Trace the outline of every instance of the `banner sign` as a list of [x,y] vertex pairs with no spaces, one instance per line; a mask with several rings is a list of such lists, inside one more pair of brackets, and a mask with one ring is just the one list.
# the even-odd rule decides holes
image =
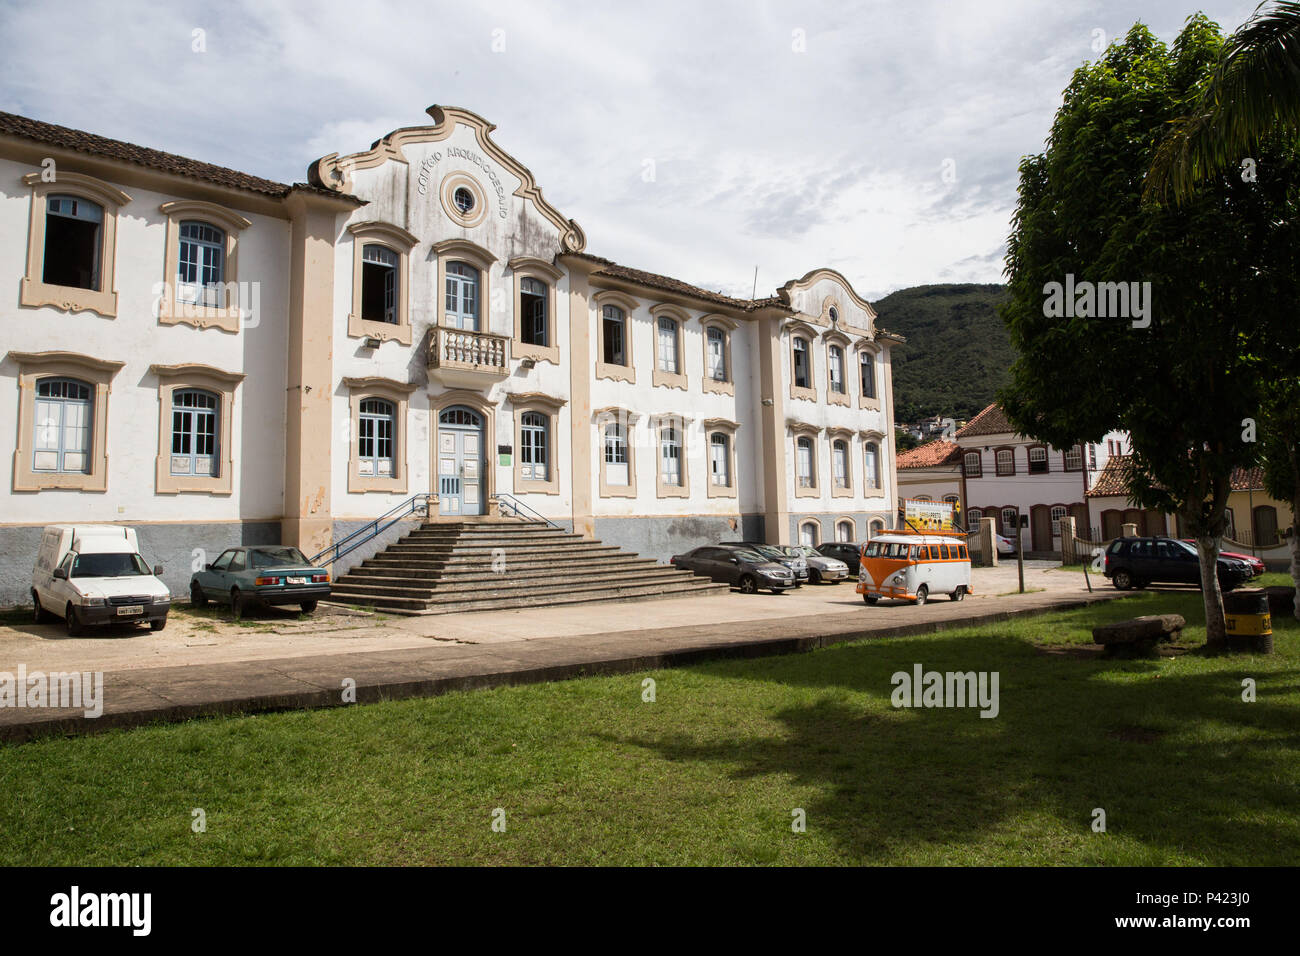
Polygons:
[[961,531],[958,505],[953,503],[911,499],[903,499],[903,509],[904,527],[921,531]]

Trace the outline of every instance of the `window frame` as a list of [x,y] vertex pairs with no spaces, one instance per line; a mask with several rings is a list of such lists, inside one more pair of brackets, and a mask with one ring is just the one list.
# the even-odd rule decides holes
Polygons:
[[[35,435],[41,423],[33,416],[32,451],[29,465],[33,473],[41,475],[87,475],[92,468],[95,418],[95,385],[82,379],[65,375],[53,375],[37,378],[33,384],[37,393],[34,397],[34,410],[38,411],[42,403],[50,402],[60,409],[60,419],[58,425],[58,444],[55,448],[44,447]],[[84,459],[84,468],[74,470],[66,467],[66,457],[70,453],[65,444],[67,429],[67,408],[80,407],[84,409],[85,426],[84,445],[78,450]],[[41,396],[39,392],[41,385],[47,382],[84,389],[86,393],[85,398],[63,396]],[[54,452],[58,461],[57,467],[50,469],[36,467],[36,454]]]
[[[640,305],[635,299],[615,290],[602,290],[592,295],[591,301],[595,308],[596,330],[595,377],[599,379],[609,379],[636,383],[634,328],[634,316]],[[625,365],[604,361],[606,340],[604,314],[606,306],[613,306],[622,312],[623,348]]]
[[[654,352],[654,362],[652,374],[652,385],[658,387],[668,387],[689,390],[689,382],[686,370],[685,328],[690,316],[677,307],[663,304],[656,304],[650,308],[653,332]],[[675,341],[674,347],[677,367],[676,372],[660,367],[661,322],[672,321]]]
[[[882,406],[880,396],[881,392],[880,379],[882,364],[882,350],[877,346],[867,341],[862,341],[857,345],[858,359],[857,380],[858,408],[879,410]],[[868,395],[863,392],[862,385],[862,370],[864,361],[870,361],[871,371],[872,394]]]
[[[432,244],[431,249],[437,260],[437,273],[434,299],[437,329],[466,334],[481,335],[494,335],[491,310],[493,269],[497,260],[495,255],[488,250],[466,239],[448,239]],[[446,307],[446,288],[448,265],[458,263],[477,271],[477,330],[470,331],[451,325]],[[514,345],[513,335],[510,352]]]
[[[882,496],[885,494],[884,483],[884,474],[882,457],[885,446],[885,436],[869,433],[863,435],[864,497]],[[867,454],[873,447],[875,452],[874,459],[874,470],[868,467]]]
[[[152,365],[149,370],[158,380],[159,424],[157,453],[155,467],[155,487],[158,494],[168,495],[194,493],[224,496],[232,494],[234,489],[234,441],[233,427],[236,392],[246,375],[196,363],[172,365]],[[195,390],[211,393],[217,398],[215,439],[217,464],[216,475],[178,475],[171,472],[172,429],[174,393],[187,390]]]
[[[829,473],[832,497],[853,497],[855,493],[853,469],[853,433],[849,431],[829,430],[830,446],[830,468]],[[837,446],[843,445],[844,485],[839,485],[839,477],[836,473],[837,464],[836,459]]]
[[[43,171],[24,174],[22,182],[31,188],[26,265],[26,272],[20,283],[19,305],[23,307],[52,306],[70,313],[89,311],[106,318],[116,318],[118,304],[115,263],[116,235],[120,210],[132,201],[130,196],[108,182],[76,172],[59,170],[55,182],[43,182]],[[44,283],[44,264],[48,199],[51,194],[82,198],[100,206],[103,213],[99,239],[99,288],[92,290]]]
[[[793,454],[794,467],[793,472],[795,497],[806,497],[821,498],[821,493],[819,477],[820,469],[818,432],[812,429],[799,429],[792,433],[794,456]],[[808,484],[803,484],[803,477],[800,472],[801,462],[801,448],[803,442],[808,442],[809,446],[808,462],[810,471]]]
[[[558,301],[557,287],[563,276],[562,271],[541,259],[530,257],[516,257],[507,262],[512,274],[514,302],[513,328],[511,349],[514,359],[530,358],[536,361],[546,361],[556,365],[560,365],[560,350],[558,342],[559,322],[556,313]],[[546,292],[546,328],[547,344],[543,346],[524,342],[523,335],[525,318],[523,308],[523,283],[527,278],[543,284]]]
[[[963,472],[963,476],[967,478],[982,478],[982,455],[977,449],[963,452],[962,464]],[[976,460],[973,471],[970,466],[970,459],[973,455]]]
[[[238,333],[244,322],[243,307],[249,303],[241,301],[241,295],[230,296],[231,289],[239,289],[239,266],[240,234],[252,224],[250,220],[217,204],[195,200],[166,201],[158,208],[166,217],[166,246],[163,281],[157,303],[157,318],[160,325],[187,325],[199,329],[215,328],[228,333]],[[216,306],[199,303],[181,303],[178,299],[180,250],[182,225],[189,222],[200,222],[225,231],[222,301]]]
[[[702,365],[702,392],[735,396],[735,388],[733,354],[734,338],[732,334],[738,327],[738,323],[717,313],[700,316],[703,364]],[[709,348],[709,337],[711,330],[721,334],[722,342],[723,379],[715,379],[710,372],[711,362]]]
[[[651,422],[655,436],[656,462],[656,498],[686,498],[690,496],[690,482],[687,426],[690,420],[675,414],[665,414],[652,417]],[[665,451],[671,446],[670,441],[676,442],[679,479],[679,483],[675,484],[668,481],[664,473]],[[675,439],[666,438],[669,431],[675,435]]]
[[[408,488],[410,465],[408,459],[408,427],[410,395],[418,386],[376,376],[361,378],[344,377],[342,383],[349,393],[349,427],[347,431],[347,493],[352,494],[378,493],[405,494]],[[393,474],[389,476],[361,475],[359,468],[359,453],[361,402],[371,399],[380,399],[391,403],[394,408],[394,461]],[[444,400],[455,397],[457,393],[451,392],[438,397]],[[437,421],[435,410],[433,421]]]
[[[515,454],[513,458],[514,489],[517,494],[535,494],[556,495],[560,494],[559,467],[559,457],[560,413],[567,401],[537,392],[512,394],[508,396],[514,411]],[[535,414],[542,416],[547,424],[547,448],[546,479],[541,479],[524,475],[523,467],[524,429],[524,415]]]
[[[1027,470],[1026,474],[1034,476],[1050,474],[1050,454],[1046,445],[1040,443],[1026,446]],[[1035,470],[1034,463],[1034,456],[1036,452],[1041,454],[1041,468]]]
[[[599,458],[599,496],[607,498],[637,498],[637,483],[636,426],[640,416],[630,410],[619,407],[610,407],[596,411],[594,418],[597,440],[595,445]],[[606,456],[606,430],[611,426],[618,426],[622,428],[624,447],[627,460],[627,485],[611,484],[608,480],[608,472]]]
[[[1062,471],[1068,473],[1077,473],[1083,471],[1083,452],[1080,444],[1076,443],[1069,449],[1061,453],[1062,459]],[[1075,466],[1071,468],[1070,461],[1072,455],[1077,455],[1077,462]]]
[[[58,489],[103,492],[107,490],[107,439],[108,401],[113,378],[126,364],[63,351],[32,353],[11,351],[5,356],[18,364],[17,384],[19,391],[17,440],[15,446],[12,488],[14,492],[35,492]],[[35,471],[34,458],[36,387],[38,381],[47,378],[73,379],[90,386],[93,390],[89,470],[83,473]]]
[[[349,338],[374,338],[381,342],[392,341],[409,346],[413,340],[409,306],[411,294],[410,273],[410,253],[418,242],[417,237],[398,226],[380,221],[366,221],[350,224],[346,229],[352,238],[353,256],[352,293],[347,333]],[[383,246],[397,255],[396,323],[362,318],[364,261],[364,248],[371,245]]]
[[[995,469],[995,477],[1012,477],[1017,475],[1017,465],[1016,461],[1015,450],[1013,446],[997,446],[993,450]],[[1008,452],[1010,457],[1010,470],[1004,472],[1000,459],[1000,455],[1003,451]]]
[[[739,424],[732,420],[717,418],[705,419],[703,424],[707,453],[706,496],[710,498],[738,498],[737,450],[736,441]],[[713,480],[713,439],[715,435],[725,438],[729,482],[725,485],[716,484]]]

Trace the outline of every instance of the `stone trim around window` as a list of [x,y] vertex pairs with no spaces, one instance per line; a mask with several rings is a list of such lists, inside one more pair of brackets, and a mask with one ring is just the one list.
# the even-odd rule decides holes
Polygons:
[[[658,304],[650,307],[651,323],[654,347],[653,352],[654,362],[652,376],[652,386],[677,388],[689,391],[688,377],[685,371],[686,359],[684,340],[686,323],[689,319],[688,315],[679,308],[663,304]],[[670,318],[676,325],[676,351],[679,371],[675,373],[660,368],[658,352],[658,323],[660,318]]]
[[[739,323],[727,317],[715,313],[700,316],[703,357],[702,391],[706,393],[722,394],[734,397],[735,393],[733,355],[733,332],[739,327]],[[723,333],[724,363],[724,371],[725,379],[721,381],[712,378],[709,371],[708,332],[709,328],[717,328]]]
[[[1015,476],[1018,471],[1014,446],[1004,445],[992,448],[994,472],[994,477],[1008,477]],[[1005,472],[1000,469],[998,463],[998,454],[1001,450],[1010,452],[1011,468],[1010,472]]]
[[[886,481],[888,477],[886,468],[887,438],[884,433],[873,429],[859,430],[859,436],[861,440],[862,460],[864,470],[863,491],[864,498],[884,497]],[[877,449],[876,464],[878,473],[876,487],[869,487],[869,477],[865,471],[865,451],[868,443],[874,443]]]
[[[739,427],[739,423],[726,419],[715,418],[704,420],[702,424],[704,428],[707,498],[738,498],[738,489],[736,434]],[[716,432],[728,436],[728,451],[729,457],[728,470],[729,484],[724,486],[713,484],[711,462],[712,464],[711,439]]]
[[[567,400],[535,392],[525,393],[512,393],[506,396],[514,408],[514,431],[515,449],[513,469],[514,490],[516,494],[540,494],[559,495],[558,464],[558,438],[560,422],[560,410],[567,404]],[[547,447],[547,480],[524,478],[522,474],[522,416],[530,411],[546,417],[548,424]]]
[[[790,398],[816,402],[818,398],[816,375],[816,351],[815,344],[820,332],[813,326],[798,319],[786,323],[784,329],[790,333],[787,348],[790,363],[789,368]],[[796,386],[795,363],[795,342],[799,338],[807,343],[809,387]]]
[[[440,201],[444,212],[452,222],[463,228],[472,228],[480,224],[486,216],[488,209],[485,190],[474,177],[463,171],[452,171],[445,176],[439,188]],[[454,194],[457,189],[464,187],[474,196],[474,204],[468,214],[461,212],[454,200]]]
[[[676,413],[662,413],[651,416],[650,423],[655,439],[656,498],[690,498],[690,473],[689,468],[690,450],[687,429],[692,420]],[[680,485],[671,485],[664,482],[662,471],[662,433],[665,428],[674,428],[678,433],[680,445],[680,457],[681,481]]]
[[[615,290],[601,290],[590,296],[595,308],[596,330],[595,377],[599,379],[619,380],[634,384],[636,380],[633,322],[633,315],[640,305],[635,299]],[[604,305],[614,305],[624,311],[624,341],[626,365],[609,364],[603,361],[605,341],[603,318]]]
[[[516,257],[509,260],[507,264],[511,271],[514,296],[511,351],[514,358],[521,359],[530,358],[536,361],[546,361],[556,365],[560,365],[560,350],[558,344],[558,321],[556,313],[557,286],[564,272],[542,259],[533,257]],[[522,280],[526,278],[531,278],[543,283],[547,291],[547,346],[524,343],[522,339]]]
[[[821,498],[820,435],[820,429],[814,426],[793,423],[790,428],[792,447],[793,476],[795,497],[808,498]],[[807,487],[801,485],[799,479],[799,438],[811,438],[811,474],[812,484]]]
[[460,239],[448,239],[432,244],[431,249],[437,259],[437,282],[434,294],[436,325],[442,328],[450,328],[446,312],[446,268],[449,262],[462,262],[476,269],[479,275],[478,306],[478,331],[482,333],[492,333],[491,303],[491,273],[497,257],[487,249],[468,240]]
[[[347,335],[352,338],[375,338],[382,342],[392,340],[408,346],[412,343],[412,329],[409,312],[410,290],[410,251],[418,242],[418,238],[397,225],[376,221],[349,224],[347,230],[352,236],[353,250],[352,293]],[[387,247],[398,255],[397,323],[362,319],[363,248],[371,243]]]
[[[19,406],[18,431],[13,464],[13,491],[18,492],[34,492],[51,489],[67,489],[94,492],[106,492],[108,460],[106,438],[109,396],[112,379],[125,364],[62,351],[31,353],[11,351],[5,356],[18,364]],[[33,469],[36,383],[45,377],[66,377],[86,382],[94,388],[94,398],[89,473],[56,473],[38,472]]]
[[[251,221],[214,203],[192,200],[164,202],[158,209],[167,217],[166,224],[164,274],[161,294],[158,298],[158,320],[161,325],[188,325],[199,329],[214,328],[237,334],[242,324],[242,307],[248,304],[237,291],[238,233],[250,226]],[[223,302],[217,308],[175,301],[179,282],[179,251],[181,222],[191,220],[205,221],[223,230],[226,239],[223,254]]]
[[[858,407],[862,409],[880,410],[881,406],[880,394],[881,394],[880,367],[883,351],[880,347],[866,340],[861,340],[857,345],[854,352],[854,366],[853,373],[855,378]],[[861,355],[865,352],[873,355],[873,372],[876,396],[868,397],[862,393],[861,384]]]
[[[43,172],[33,172],[23,176],[23,182],[32,188],[25,276],[21,280],[19,305],[29,307],[53,306],[68,312],[90,311],[106,318],[115,318],[117,313],[117,293],[115,287],[115,264],[116,230],[119,209],[132,201],[130,196],[109,183],[86,175],[68,171],[59,171],[54,182],[43,181]],[[81,196],[100,205],[103,209],[99,277],[100,288],[96,290],[46,284],[43,280],[46,226],[46,197],[51,193]]]
[[[636,463],[636,441],[634,435],[636,423],[640,416],[625,408],[612,406],[596,410],[593,414],[597,436],[596,447],[599,458],[599,497],[637,498]],[[605,458],[605,426],[612,423],[621,423],[624,427],[627,451],[628,482],[626,486],[608,484],[607,479],[607,468]]]
[[[408,488],[407,425],[409,397],[419,386],[381,377],[350,378],[345,376],[342,380],[343,386],[349,389],[349,439],[347,489],[348,493],[364,493],[375,492],[405,494]],[[395,406],[394,451],[394,473],[391,477],[363,476],[359,475],[358,448],[360,403],[367,398],[377,398],[391,402]]]
[[[849,498],[854,497],[854,450],[853,431],[846,429],[828,429],[830,457],[830,470],[829,475],[832,498]],[[836,441],[842,441],[845,446],[845,459],[847,486],[842,488],[836,485],[834,471],[834,447]]]
[[[246,378],[243,374],[229,372],[206,365],[205,364],[151,365],[149,370],[159,379],[159,418],[158,451],[156,458],[156,493],[161,494],[200,493],[214,495],[228,495],[233,493],[234,450],[233,433],[233,408],[236,387]],[[171,475],[172,402],[175,390],[189,388],[200,389],[217,395],[219,400],[217,440],[218,474],[209,476]]]
[[[855,371],[853,357],[852,341],[843,333],[833,328],[822,335],[827,375],[827,403],[850,407],[852,403],[850,384],[850,377]],[[842,361],[841,379],[843,392],[835,392],[831,387],[831,346],[840,348]]]

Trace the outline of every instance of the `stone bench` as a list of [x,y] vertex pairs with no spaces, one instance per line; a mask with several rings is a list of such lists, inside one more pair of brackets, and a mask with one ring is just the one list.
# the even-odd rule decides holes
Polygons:
[[1148,655],[1154,651],[1156,644],[1177,641],[1186,622],[1179,614],[1144,615],[1137,618],[1092,628],[1093,642],[1103,646],[1106,655],[1110,657],[1140,654]]

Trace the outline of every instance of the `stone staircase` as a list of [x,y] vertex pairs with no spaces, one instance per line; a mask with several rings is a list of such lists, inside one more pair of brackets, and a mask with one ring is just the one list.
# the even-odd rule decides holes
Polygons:
[[478,523],[427,523],[339,577],[331,587],[331,602],[371,607],[387,613],[413,615],[634,600],[726,593],[729,587],[591,539],[557,529],[541,521],[503,520]]

